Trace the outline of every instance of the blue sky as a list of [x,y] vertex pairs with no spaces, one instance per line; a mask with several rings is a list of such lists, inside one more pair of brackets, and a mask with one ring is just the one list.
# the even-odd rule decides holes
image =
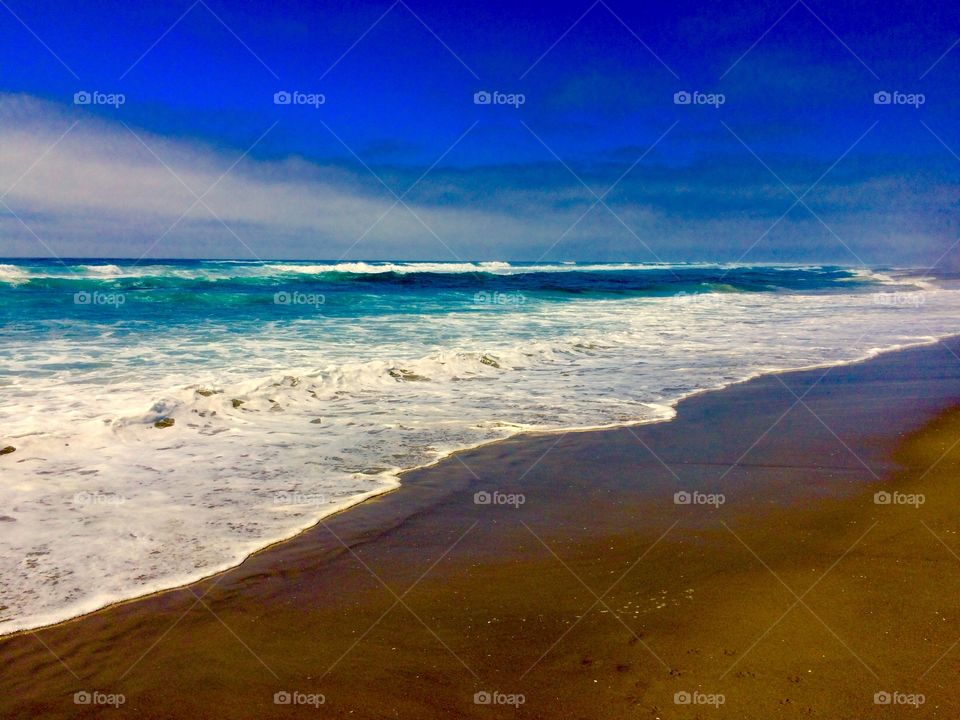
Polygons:
[[[0,12],[0,127],[3,164],[0,213],[0,255],[49,255],[464,259],[802,260],[951,266],[958,225],[960,9],[943,3],[792,2],[746,3],[499,2],[467,5],[426,1],[294,4],[217,2],[72,4],[7,0]],[[123,95],[123,105],[74,105],[75,92]],[[322,104],[277,105],[273,94],[284,91],[324,96]],[[523,104],[475,104],[480,91],[522,96]],[[704,104],[676,104],[675,93],[703,93]],[[875,103],[875,92],[899,92],[888,105]]]

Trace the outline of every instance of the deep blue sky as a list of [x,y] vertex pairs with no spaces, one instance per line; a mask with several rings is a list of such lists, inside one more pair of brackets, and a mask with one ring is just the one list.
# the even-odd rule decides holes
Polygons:
[[[138,133],[198,144],[235,158],[276,122],[274,129],[250,152],[249,162],[296,158],[353,174],[360,192],[374,192],[376,183],[350,150],[399,193],[449,150],[410,198],[426,205],[471,208],[494,202],[499,192],[552,192],[548,213],[565,203],[593,202],[576,176],[601,193],[665,132],[669,132],[609,197],[610,205],[703,224],[703,248],[692,248],[688,236],[675,260],[727,256],[737,228],[729,223],[714,241],[708,237],[713,220],[775,218],[795,200],[774,173],[799,195],[843,156],[807,201],[829,226],[831,213],[869,212],[872,184],[885,188],[884,205],[896,204],[904,227],[887,243],[925,242],[934,256],[956,238],[958,160],[950,152],[960,152],[960,46],[960,9],[949,3],[805,2],[650,3],[600,2],[450,2],[241,3],[212,0],[146,4],[123,2],[60,3],[43,0],[5,0],[10,10],[0,8],[0,93],[31,95],[89,122],[98,116],[109,125],[121,120]],[[79,89],[125,94],[123,107],[73,107],[71,98]],[[323,93],[327,101],[320,109],[274,105],[277,90]],[[525,94],[523,107],[474,105],[473,94],[480,89]],[[725,94],[721,108],[674,105],[673,94],[683,90]],[[875,105],[872,96],[882,90],[925,94],[923,107]],[[612,233],[602,239],[605,255],[628,256],[637,243],[628,237],[620,253]],[[803,252],[813,256],[839,245],[827,234]],[[915,202],[929,186],[940,187],[933,208]],[[848,263],[868,254],[869,238],[850,238],[863,252],[846,253]],[[783,225],[812,221],[800,207]],[[917,213],[930,223],[911,236]]]

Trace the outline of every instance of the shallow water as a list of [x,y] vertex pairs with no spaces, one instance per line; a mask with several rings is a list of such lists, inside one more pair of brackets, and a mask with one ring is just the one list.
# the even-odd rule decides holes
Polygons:
[[955,334],[960,324],[960,290],[903,272],[866,272],[827,267],[461,263],[325,263],[4,261],[0,266],[0,443],[17,450],[0,458],[0,633],[41,625],[126,598],[208,575],[352,502],[395,486],[398,471],[429,463],[453,451],[530,429],[547,430],[666,419],[679,398],[766,372],[857,360],[877,352]]

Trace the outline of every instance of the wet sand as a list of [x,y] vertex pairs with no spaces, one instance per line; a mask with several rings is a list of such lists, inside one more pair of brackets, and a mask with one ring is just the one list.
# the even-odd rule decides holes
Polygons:
[[[510,715],[534,718],[769,718],[960,717],[960,488],[960,359],[960,343],[954,342],[890,354],[853,366],[767,377],[684,401],[674,422],[603,431],[519,437],[470,451],[404,477],[402,489],[351,509],[206,581],[104,610],[58,626],[1,639],[0,717],[270,718],[484,718]],[[74,704],[74,692],[96,692],[98,703],[122,693],[123,705]],[[921,505],[875,503],[878,491],[897,492]],[[716,504],[676,504],[679,490]],[[474,693],[497,693],[495,701],[523,704],[477,704]],[[875,704],[875,693],[899,693],[890,705]],[[502,493],[490,504],[475,503],[475,493]],[[290,692],[298,704],[275,704],[277,692]]]

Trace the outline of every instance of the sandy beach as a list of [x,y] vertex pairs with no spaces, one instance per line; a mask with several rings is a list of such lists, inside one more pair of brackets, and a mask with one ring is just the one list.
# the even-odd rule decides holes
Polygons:
[[0,382],[0,720],[712,720],[960,720],[960,134],[957,118],[960,6],[941,3],[729,3],[533,2],[87,3],[0,1]]
[[274,718],[308,717],[411,718],[491,717],[582,718],[958,717],[960,711],[956,679],[960,666],[960,568],[956,479],[960,463],[960,343],[953,341],[887,354],[859,364],[761,378],[681,402],[675,421],[603,431],[520,436],[463,453],[404,477],[401,489],[329,518],[295,539],[267,548],[231,571],[179,589],[115,606],[61,625],[2,638],[1,717]]

